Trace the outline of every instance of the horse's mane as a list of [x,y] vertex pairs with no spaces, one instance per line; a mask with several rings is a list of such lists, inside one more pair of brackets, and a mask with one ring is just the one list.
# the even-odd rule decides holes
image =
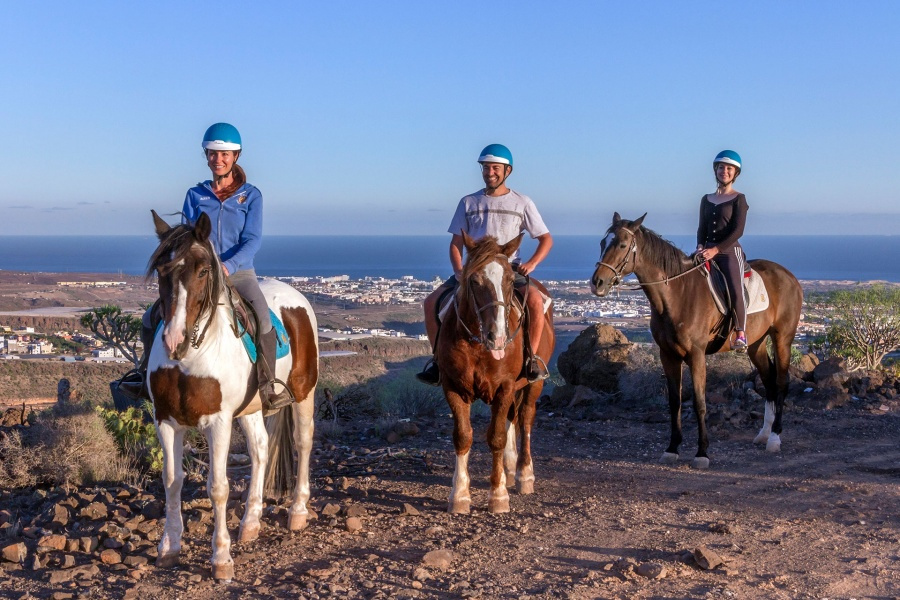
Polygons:
[[[186,224],[181,224],[170,229],[161,240],[159,245],[149,259],[145,279],[150,280],[156,272],[161,276],[166,276],[172,273],[179,264],[188,257],[195,243],[199,243],[193,234],[194,228]],[[222,286],[222,271],[216,253],[208,241],[201,245],[210,258],[213,264],[210,270],[207,288],[208,296],[205,302],[215,304],[218,299],[218,292]],[[212,310],[211,318],[215,318],[216,311]]]
[[467,255],[465,263],[463,267],[463,279],[467,279],[472,273],[482,270],[488,264],[495,261],[498,255],[502,255],[502,250],[497,240],[494,236],[487,236],[477,242],[475,246],[467,251]]
[[683,273],[685,269],[685,263],[688,259],[687,255],[673,244],[657,233],[641,225],[639,230],[642,234],[642,245],[641,252],[646,260],[661,267],[667,277],[672,277]]

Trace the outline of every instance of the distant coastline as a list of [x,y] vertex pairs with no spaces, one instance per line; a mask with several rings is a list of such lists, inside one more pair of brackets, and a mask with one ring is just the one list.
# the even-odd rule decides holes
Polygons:
[[[347,275],[356,280],[369,275],[395,278],[410,275],[422,281],[449,276],[447,252],[449,234],[428,236],[267,236],[255,262],[258,274],[268,276],[290,276]],[[802,281],[873,281],[900,282],[900,236],[747,236],[741,240],[749,258],[765,258],[783,264]],[[3,251],[0,257],[0,270],[49,273],[104,273],[142,277],[149,256],[156,245],[155,235],[140,236],[0,236]],[[601,235],[592,236],[556,236],[553,251],[535,274],[542,280],[587,280],[598,257]],[[668,236],[676,246],[688,252],[694,247],[693,235]],[[526,239],[522,251],[527,254],[534,248],[534,241]]]

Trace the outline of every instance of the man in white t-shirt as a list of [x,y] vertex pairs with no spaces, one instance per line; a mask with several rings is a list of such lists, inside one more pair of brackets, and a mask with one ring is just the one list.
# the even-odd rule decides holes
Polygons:
[[[552,237],[531,198],[508,189],[505,182],[513,170],[513,159],[510,151],[504,145],[492,144],[484,149],[478,159],[485,185],[484,189],[461,199],[448,229],[452,236],[449,252],[454,275],[427,297],[424,303],[426,331],[434,350],[440,326],[437,316],[437,303],[446,291],[455,287],[462,272],[464,244],[461,231],[477,241],[488,235],[496,237],[501,246],[525,232],[539,243],[533,255],[526,262],[521,262],[518,252],[511,258],[516,275],[516,287],[527,285],[527,277],[548,254],[553,244]],[[525,294],[530,317],[528,332],[530,349],[539,348],[543,326],[543,296],[539,293]],[[546,364],[532,353],[527,358],[527,375],[530,382],[548,378]],[[433,359],[417,377],[421,381],[433,385],[440,385],[440,374],[437,362]]]

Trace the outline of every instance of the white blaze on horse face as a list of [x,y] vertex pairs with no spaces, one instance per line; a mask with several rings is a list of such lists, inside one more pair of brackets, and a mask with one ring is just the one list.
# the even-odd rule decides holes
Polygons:
[[502,348],[506,345],[506,329],[507,319],[505,303],[502,286],[503,278],[503,268],[495,262],[489,264],[484,268],[484,272],[488,280],[494,287],[497,302],[501,303],[497,307],[496,320],[492,325],[491,330],[495,337],[494,345],[500,349],[491,349],[492,357],[498,360],[505,356],[505,352]]
[[164,332],[164,340],[171,356],[184,339],[186,327],[186,310],[187,292],[183,284],[179,281],[178,283],[176,297],[176,308],[172,320],[166,324]]

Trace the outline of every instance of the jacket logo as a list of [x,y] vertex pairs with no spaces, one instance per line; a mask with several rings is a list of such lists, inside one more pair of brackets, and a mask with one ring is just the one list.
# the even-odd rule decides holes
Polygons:
[[243,194],[237,198],[238,205],[239,204],[244,204],[247,200],[247,196]]

